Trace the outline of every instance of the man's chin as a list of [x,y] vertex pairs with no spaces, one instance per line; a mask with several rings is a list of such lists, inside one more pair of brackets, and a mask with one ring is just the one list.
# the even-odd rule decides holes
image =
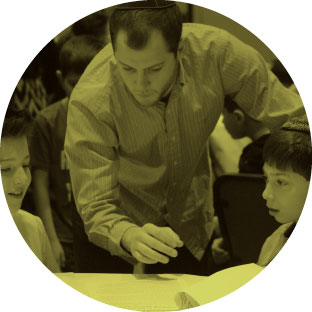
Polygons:
[[140,98],[136,98],[136,99],[140,106],[149,107],[153,106],[157,103],[158,99],[152,98],[144,99],[144,100]]

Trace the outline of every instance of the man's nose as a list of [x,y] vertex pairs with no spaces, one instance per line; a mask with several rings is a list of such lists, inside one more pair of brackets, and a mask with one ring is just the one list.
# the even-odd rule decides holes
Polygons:
[[142,72],[138,72],[137,77],[137,81],[136,81],[138,89],[144,91],[145,88],[149,85],[149,81],[146,73],[144,71]]

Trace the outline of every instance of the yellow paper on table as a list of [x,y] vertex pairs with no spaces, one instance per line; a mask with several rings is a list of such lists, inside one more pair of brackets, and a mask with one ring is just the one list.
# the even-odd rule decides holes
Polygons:
[[258,274],[262,269],[264,268],[252,263],[250,264],[242,265],[229,268],[218,272],[208,277],[206,277],[190,287],[188,287],[178,293],[175,298],[177,304],[181,309],[185,309],[194,307],[208,303],[218,299],[227,295],[242,286]]
[[[162,274],[160,275],[148,275],[143,274],[139,275],[125,274],[104,274],[82,273],[72,273],[66,274],[55,274],[73,288],[93,299],[94,299],[109,305],[125,309],[140,311],[158,312],[159,311],[175,311],[179,309],[174,299],[176,294],[182,289],[180,280],[180,276]],[[192,279],[192,276],[186,278]]]

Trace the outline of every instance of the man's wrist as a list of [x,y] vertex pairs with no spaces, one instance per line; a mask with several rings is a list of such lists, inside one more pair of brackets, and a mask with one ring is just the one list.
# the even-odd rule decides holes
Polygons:
[[132,225],[134,226],[130,226],[124,233],[121,239],[120,244],[123,249],[129,253],[131,253],[131,246],[130,248],[131,240],[131,233],[135,230],[139,229],[140,227],[136,225]]

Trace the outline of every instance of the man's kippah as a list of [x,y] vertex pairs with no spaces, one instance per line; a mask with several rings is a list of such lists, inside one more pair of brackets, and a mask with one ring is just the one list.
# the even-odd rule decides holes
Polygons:
[[126,3],[121,4],[116,6],[116,9],[161,9],[171,7],[176,5],[173,1],[161,0],[145,0],[143,1],[138,1]]
[[310,132],[309,125],[307,117],[295,117],[297,118],[293,118],[286,122],[281,128],[283,130],[288,131],[292,131],[308,133],[309,134]]

